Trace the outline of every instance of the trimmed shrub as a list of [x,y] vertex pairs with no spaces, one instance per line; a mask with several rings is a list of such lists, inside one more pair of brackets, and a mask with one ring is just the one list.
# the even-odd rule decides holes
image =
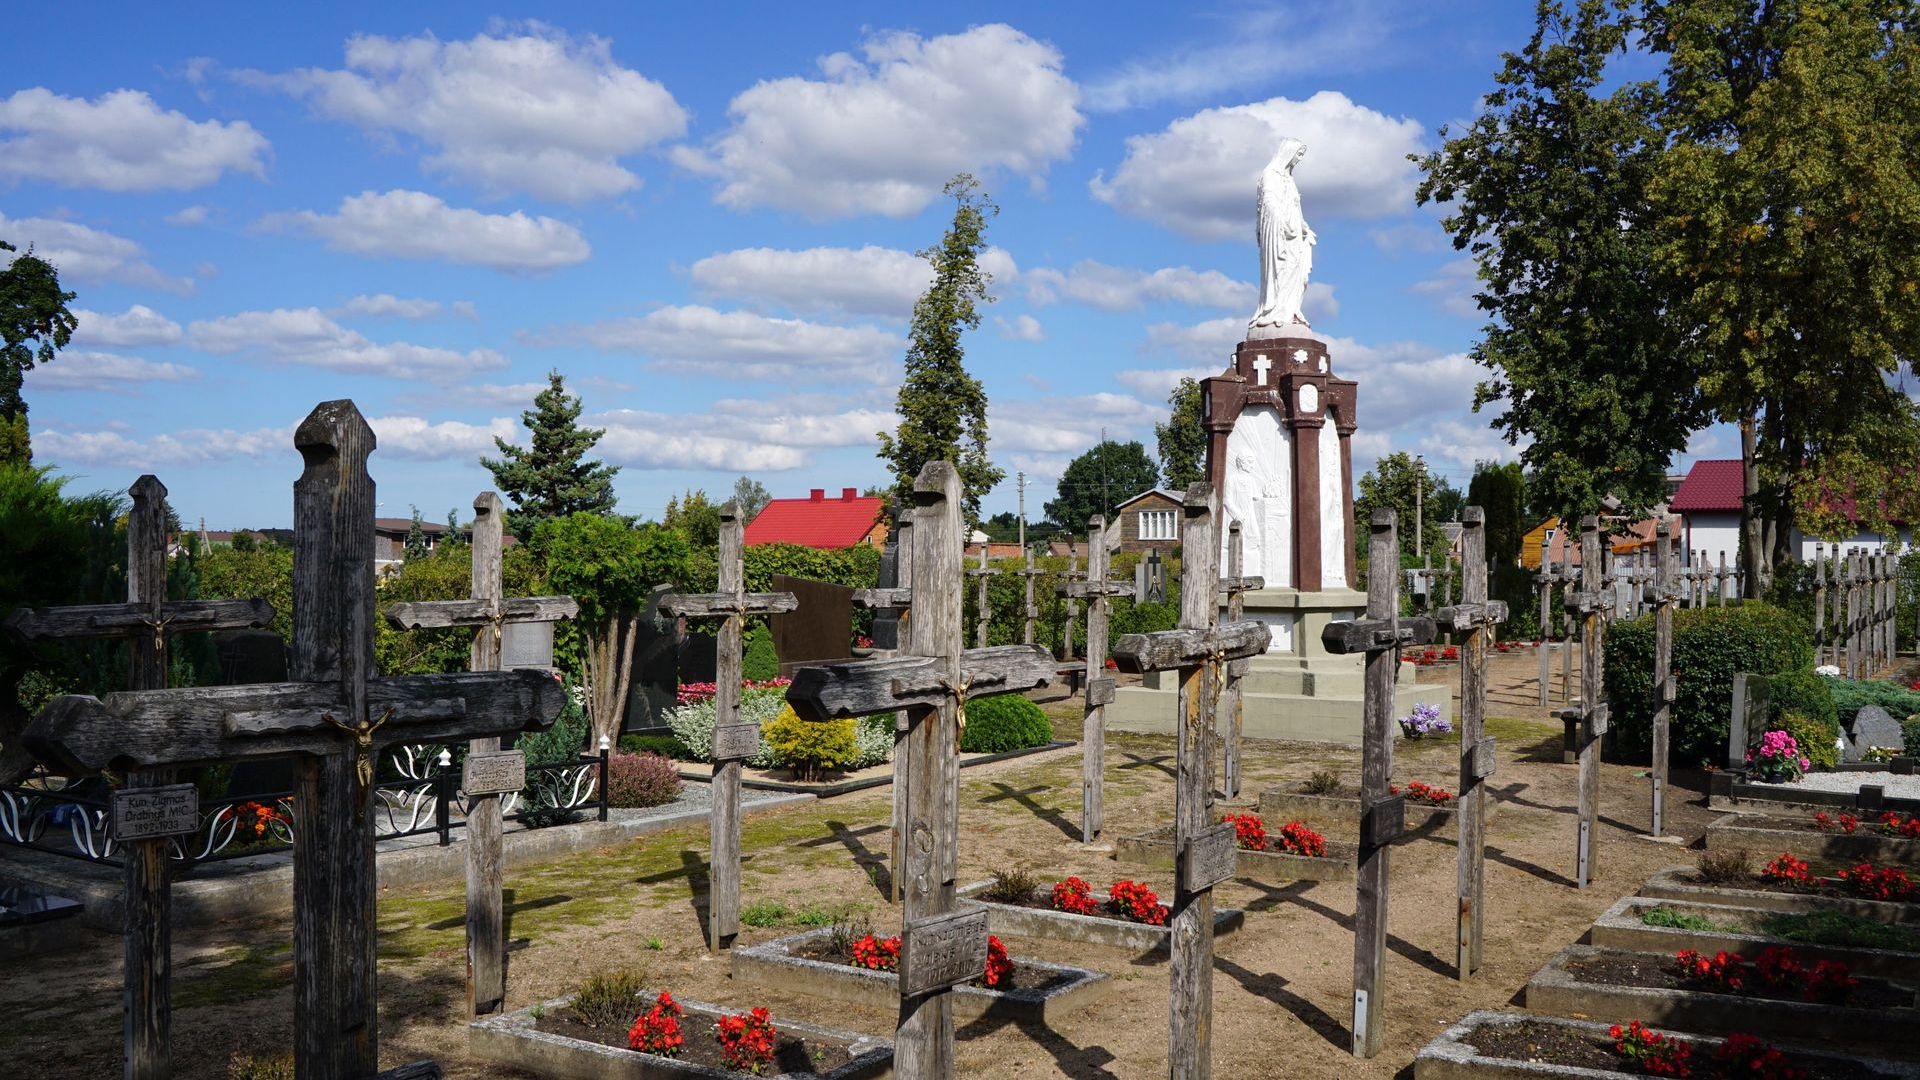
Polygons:
[[1877,704],[1895,718],[1904,718],[1920,713],[1920,693],[1909,690],[1901,684],[1887,680],[1850,680],[1842,678],[1827,679],[1837,720],[1844,724],[1850,724],[1859,710],[1869,704]]
[[1045,745],[1053,739],[1052,725],[1040,708],[1020,695],[997,695],[968,701],[966,707],[967,725],[960,744],[963,752],[997,753]]
[[1841,731],[1837,722],[1810,717],[1800,712],[1790,711],[1776,717],[1770,724],[1770,728],[1784,731],[1793,737],[1802,755],[1808,759],[1814,767],[1832,769],[1839,763],[1839,753],[1835,744]]
[[[1733,606],[1678,611],[1674,614],[1673,669],[1677,685],[1671,727],[1675,761],[1719,760],[1727,743],[1733,674],[1745,671],[1769,676],[1812,666],[1812,644],[1809,629],[1789,613],[1766,604],[1749,602]],[[1653,615],[1613,623],[1605,638],[1606,691],[1612,708],[1612,727],[1618,751],[1631,761],[1649,759],[1653,710],[1652,661],[1655,631]]]
[[825,770],[848,767],[857,757],[859,750],[855,735],[855,723],[852,719],[817,723],[801,720],[791,707],[784,707],[777,716],[762,726],[763,743],[775,761],[793,770],[800,780],[817,780]]
[[611,806],[625,808],[641,808],[662,805],[673,801],[680,795],[683,785],[670,760],[658,754],[617,752],[610,755],[608,766],[609,802]]
[[[706,762],[711,760],[712,734],[716,713],[714,699],[708,698],[678,706],[666,712],[665,719],[675,738],[685,749],[689,760]],[[743,688],[741,696],[740,721],[765,725],[780,714],[785,705],[785,688]],[[761,753],[747,763],[756,768],[770,768],[775,764],[764,745]]]
[[1920,717],[1910,717],[1902,721],[1903,736],[1906,756],[1920,757]]
[[1779,720],[1789,714],[1797,714],[1817,724],[1834,727],[1836,738],[1839,730],[1834,699],[1829,684],[1833,681],[1817,674],[1810,668],[1781,672],[1768,678],[1770,726],[1781,726]]
[[618,750],[628,753],[654,753],[668,758],[689,759],[690,755],[685,746],[671,735],[644,735],[630,734],[621,736],[618,742]]
[[748,627],[745,638],[742,666],[743,678],[750,681],[761,682],[772,680],[779,675],[779,663],[773,644],[770,630],[763,626],[756,625]]
[[895,738],[896,718],[894,712],[860,717],[855,720],[855,736],[857,755],[848,767],[852,769],[861,769],[881,764],[890,760]]

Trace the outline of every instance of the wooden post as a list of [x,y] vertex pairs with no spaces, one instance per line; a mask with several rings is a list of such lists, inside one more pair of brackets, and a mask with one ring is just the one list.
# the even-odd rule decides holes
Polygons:
[[1131,583],[1108,582],[1110,557],[1106,541],[1106,520],[1097,514],[1089,521],[1089,566],[1084,581],[1062,583],[1059,591],[1070,597],[1084,597],[1087,602],[1087,641],[1082,752],[1083,761],[1082,842],[1093,843],[1104,828],[1104,774],[1105,708],[1114,696],[1116,681],[1104,668],[1109,646],[1110,597],[1132,593]]
[[1827,587],[1825,543],[1817,543],[1815,547],[1814,567],[1815,572],[1814,627],[1815,665],[1825,665],[1828,661],[1828,647],[1826,619]]
[[1561,625],[1562,629],[1562,640],[1560,648],[1561,670],[1561,702],[1570,706],[1572,700],[1571,656],[1574,643],[1574,614],[1571,608],[1575,578],[1572,572],[1572,559],[1575,546],[1571,529],[1562,518],[1562,562],[1560,574],[1562,597]]
[[[1371,1059],[1383,1048],[1385,1039],[1386,973],[1385,966],[1388,905],[1389,845],[1395,831],[1390,824],[1384,839],[1379,828],[1362,829],[1356,881],[1352,1054]],[[1389,648],[1368,651],[1365,662],[1361,794],[1363,821],[1385,815],[1404,823],[1404,805],[1389,800],[1388,788],[1391,777],[1395,682],[1399,662],[1397,625]],[[1397,577],[1390,570],[1400,564],[1394,512],[1376,509],[1371,517],[1369,566],[1386,569],[1385,573],[1369,572],[1367,621],[1398,623]]]
[[983,541],[977,569],[967,571],[968,576],[976,578],[976,648],[987,648],[990,622],[989,580],[993,572],[989,567],[990,541]]
[[1544,531],[1541,542],[1540,572],[1536,579],[1539,586],[1539,624],[1540,644],[1538,650],[1539,684],[1538,704],[1542,709],[1550,705],[1550,658],[1552,633],[1551,616],[1551,591],[1555,579],[1550,558],[1550,540]]
[[1034,598],[1034,579],[1046,571],[1034,568],[1032,546],[1025,546],[1024,554],[1025,562],[1024,567],[1019,572],[1023,580],[1023,615],[1022,644],[1031,645],[1035,644],[1035,627],[1038,611]]
[[1718,607],[1725,608],[1727,600],[1727,555],[1723,548],[1718,554],[1718,567],[1714,580],[1714,589]]
[[[911,513],[900,515],[894,531],[896,543],[896,587],[855,591],[854,605],[878,610],[885,609],[900,612],[896,641],[904,646],[907,639],[898,635],[905,632],[911,618],[913,522]],[[890,829],[889,898],[891,903],[899,904],[901,876],[903,872],[907,779],[906,757],[908,750],[906,721],[903,714],[896,714],[894,744],[890,763],[892,772],[892,813]],[[888,652],[888,656],[904,655],[905,649],[897,648]]]
[[1443,623],[1453,632],[1466,634],[1461,657],[1461,749],[1459,765],[1457,884],[1456,977],[1467,980],[1482,964],[1484,928],[1484,858],[1486,781],[1494,773],[1497,761],[1496,743],[1484,733],[1487,649],[1495,627],[1506,619],[1506,604],[1488,599],[1488,574],[1485,549],[1484,509],[1469,505],[1462,514],[1462,605],[1442,611]]
[[[1226,799],[1238,799],[1241,789],[1241,745],[1243,726],[1243,693],[1240,674],[1237,669],[1225,672],[1225,684],[1222,688],[1218,720],[1224,745],[1223,759],[1222,792]],[[1228,527],[1228,569],[1221,590],[1226,596],[1225,622],[1238,623],[1244,618],[1244,591],[1264,587],[1263,578],[1243,578],[1243,538],[1240,523],[1234,520]]]
[[1608,725],[1608,706],[1601,698],[1603,693],[1604,599],[1599,595],[1602,569],[1602,544],[1597,517],[1590,515],[1581,519],[1582,581],[1579,610],[1582,617],[1581,726],[1578,748],[1578,817],[1576,845],[1576,886],[1584,889],[1595,874],[1595,846],[1600,774],[1600,741]]
[[[1066,606],[1066,615],[1063,627],[1061,660],[1065,663],[1071,663],[1075,655],[1075,630],[1079,615],[1078,600],[1069,596]],[[1069,582],[1079,578],[1077,551],[1074,536],[1069,532],[1068,537],[1069,554],[1064,580]]]
[[1663,517],[1656,526],[1657,578],[1655,588],[1656,612],[1654,668],[1653,672],[1654,712],[1652,722],[1651,805],[1651,836],[1664,836],[1664,797],[1669,775],[1670,727],[1675,688],[1671,673],[1676,566],[1671,517]]
[[1847,569],[1846,652],[1846,670],[1848,678],[1856,680],[1863,678],[1860,649],[1861,597],[1861,563],[1859,551],[1849,552]]

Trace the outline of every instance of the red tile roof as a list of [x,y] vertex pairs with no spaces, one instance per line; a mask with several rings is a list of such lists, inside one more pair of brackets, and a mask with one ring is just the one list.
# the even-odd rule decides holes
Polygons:
[[824,489],[812,489],[808,498],[772,499],[748,525],[745,532],[745,544],[789,543],[819,548],[849,548],[862,542],[874,528],[883,508],[882,498],[860,496],[856,488],[844,488],[838,498],[827,498]]
[[1700,460],[1695,462],[1671,502],[1670,507],[1674,513],[1695,513],[1738,512],[1742,509],[1743,491],[1742,462],[1737,459],[1725,460]]

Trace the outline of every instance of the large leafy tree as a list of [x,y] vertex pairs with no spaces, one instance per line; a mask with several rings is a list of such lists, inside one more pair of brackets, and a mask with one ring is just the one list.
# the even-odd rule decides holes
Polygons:
[[512,502],[508,521],[516,537],[525,543],[543,521],[579,513],[611,515],[616,501],[611,482],[620,469],[586,457],[605,430],[580,427],[577,422],[583,407],[580,399],[565,392],[563,375],[553,370],[548,387],[536,396],[533,409],[522,413],[522,424],[532,433],[529,447],[519,448],[495,437],[500,459],[481,458],[481,463],[493,474],[497,488]]
[[[1375,509],[1395,510],[1403,562],[1417,566],[1419,553],[1424,553],[1437,563],[1445,544],[1443,522],[1453,520],[1464,503],[1461,493],[1442,477],[1436,476],[1422,461],[1401,450],[1378,460],[1373,468],[1359,479],[1355,508],[1355,522],[1366,523]],[[1364,527],[1357,527],[1355,541],[1363,561],[1366,555],[1367,533]],[[1416,518],[1419,522],[1422,541],[1417,543],[1415,537]]]
[[[77,294],[61,289],[56,269],[29,251],[13,258],[8,266],[0,269],[0,462],[25,464],[31,461],[26,405],[22,393],[25,373],[37,365],[52,362],[57,350],[68,344],[77,322],[67,305]],[[0,239],[0,253],[16,252],[15,246]]]
[[743,474],[735,482],[732,493],[732,499],[739,504],[743,522],[750,522],[771,500],[772,496],[766,487],[759,482]]
[[902,420],[894,434],[879,433],[879,457],[887,461],[894,477],[892,506],[910,506],[913,482],[926,462],[943,459],[954,462],[962,483],[966,521],[978,521],[980,499],[1006,475],[988,458],[987,397],[983,385],[965,370],[962,335],[980,324],[978,305],[989,303],[991,275],[979,267],[979,256],[984,249],[987,218],[999,211],[971,175],[962,173],[948,182],[943,191],[956,202],[954,217],[940,244],[918,252],[933,266],[934,279],[915,304],[905,360],[905,377],[897,394],[896,411]]
[[1043,508],[1047,518],[1077,534],[1093,515],[1103,515],[1113,522],[1118,503],[1156,486],[1160,472],[1140,441],[1121,442],[1106,440],[1072,460],[1058,477],[1056,498],[1047,502]]
[[693,550],[703,552],[717,547],[720,528],[720,506],[712,502],[703,489],[687,489],[682,496],[670,498],[662,518],[663,527],[679,533]]
[[1669,459],[1704,421],[1695,372],[1662,315],[1667,300],[1655,262],[1660,237],[1647,196],[1662,154],[1662,136],[1653,123],[1659,93],[1650,81],[1623,81],[1607,67],[1631,46],[1635,27],[1626,0],[1540,0],[1533,34],[1521,51],[1507,54],[1478,119],[1418,162],[1425,173],[1417,198],[1447,207],[1444,225],[1457,249],[1471,251],[1479,278],[1478,305],[1489,317],[1472,357],[1492,373],[1476,390],[1475,408],[1496,407],[1493,425],[1512,443],[1529,442],[1520,454],[1544,504],[1569,517],[1596,511],[1609,493],[1638,508],[1660,500]]
[[1183,492],[1193,484],[1206,479],[1205,473],[1208,435],[1202,419],[1203,405],[1199,381],[1185,376],[1175,387],[1169,397],[1170,415],[1168,421],[1155,427],[1159,460],[1166,487],[1171,491]]

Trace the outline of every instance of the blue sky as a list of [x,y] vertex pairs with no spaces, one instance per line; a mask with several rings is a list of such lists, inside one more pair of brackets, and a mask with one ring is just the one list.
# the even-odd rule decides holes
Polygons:
[[1319,244],[1308,314],[1334,346],[1335,371],[1361,381],[1356,467],[1393,448],[1418,452],[1462,486],[1475,460],[1513,454],[1471,411],[1471,273],[1412,195],[1416,175],[1403,156],[1437,145],[1436,128],[1471,117],[1503,50],[1525,42],[1530,4],[1339,4],[1073,5],[742,5],[551,4],[488,15],[462,5],[196,6],[188,19],[155,5],[37,5],[20,10],[0,104],[0,237],[53,259],[84,313],[75,345],[27,380],[36,454],[89,488],[123,488],[142,471],[160,475],[183,517],[215,528],[288,523],[292,426],[319,400],[351,396],[376,425],[380,513],[440,518],[492,483],[475,459],[517,423],[548,369],[561,370],[605,438],[624,512],[654,517],[685,487],[722,493],[744,472],[782,496],[882,481],[872,433],[890,427],[907,314],[925,276],[911,252],[936,240],[952,213],[938,189],[954,171],[976,172],[1002,209],[989,228],[997,300],[967,344],[969,366],[988,386],[993,458],[1009,472],[986,509],[1010,509],[1024,469],[1034,517],[1060,469],[1105,432],[1148,444],[1174,378],[1221,369],[1252,310],[1254,177],[1283,134],[1309,143],[1297,176]]

